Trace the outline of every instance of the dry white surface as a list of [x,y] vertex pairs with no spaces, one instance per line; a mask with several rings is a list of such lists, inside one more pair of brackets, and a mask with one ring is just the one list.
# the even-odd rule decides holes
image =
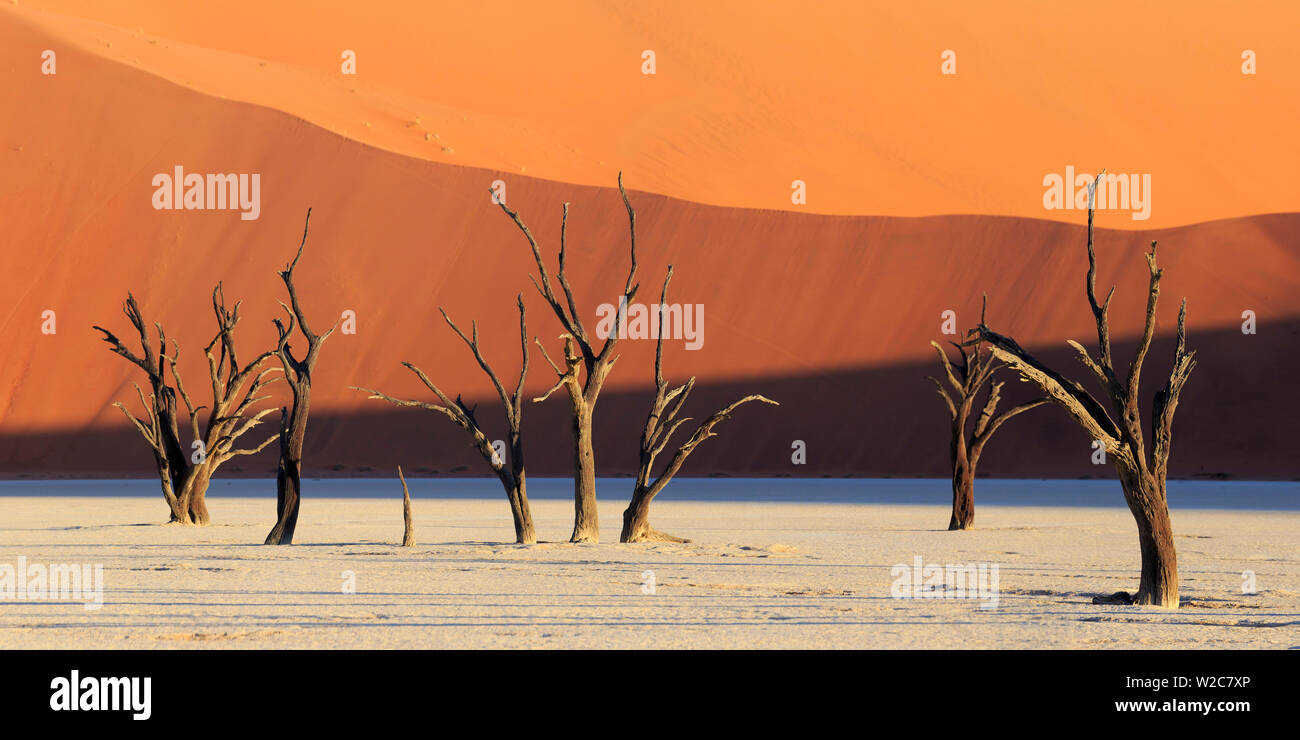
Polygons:
[[[389,481],[305,482],[307,495],[294,547],[260,546],[274,516],[274,499],[222,495],[263,481],[221,482],[209,497],[215,525],[204,529],[160,525],[165,509],[155,485],[144,481],[101,484],[8,482],[0,485],[0,563],[103,563],[104,607],[88,612],[80,602],[0,600],[0,649],[27,648],[1078,648],[1292,648],[1300,646],[1300,517],[1296,484],[1190,484],[1185,500],[1197,504],[1236,495],[1257,509],[1179,508],[1176,496],[1173,513],[1184,607],[1176,611],[1091,604],[1094,594],[1136,589],[1139,563],[1134,523],[1114,482],[978,482],[976,531],[949,533],[943,481],[682,481],[682,492],[703,491],[698,500],[674,499],[672,486],[653,509],[656,527],[694,540],[692,544],[568,545],[573,503],[558,496],[567,481],[534,483],[551,496],[533,502],[540,537],[552,541],[531,547],[501,543],[513,538],[505,498],[430,498],[419,495],[437,484],[489,496],[492,482],[414,481],[418,547],[401,549],[401,489]],[[891,567],[920,555],[926,563],[997,563],[1001,593],[997,609],[981,609],[973,599],[893,599]],[[600,481],[602,535],[616,540],[628,481]],[[1094,502],[1103,505],[1033,506],[1015,504],[1032,496],[1045,501]],[[1255,573],[1257,594],[1242,594],[1244,571]],[[822,502],[778,501],[782,490]],[[642,593],[647,570],[654,573],[655,593]],[[726,501],[749,489],[759,501]],[[345,593],[347,572],[355,573],[355,593]],[[896,503],[916,493],[925,504]],[[71,495],[79,485],[96,495]]]

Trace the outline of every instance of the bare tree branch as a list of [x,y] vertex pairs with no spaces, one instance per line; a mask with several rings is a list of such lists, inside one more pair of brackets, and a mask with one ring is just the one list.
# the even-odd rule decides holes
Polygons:
[[665,276],[659,304],[660,313],[654,367],[655,392],[640,441],[640,462],[632,496],[624,515],[624,523],[620,538],[621,542],[656,541],[685,542],[681,538],[658,531],[651,527],[648,520],[650,503],[681,468],[691,453],[706,439],[715,435],[713,428],[745,403],[756,402],[780,405],[759,394],[748,395],[717,411],[698,426],[686,441],[679,446],[665,468],[651,481],[656,459],[670,442],[679,427],[689,421],[689,417],[676,420],[677,416],[694,386],[695,377],[670,391],[662,373],[665,316],[668,287],[673,274],[673,266],[669,265]]
[[521,371],[514,393],[507,394],[494,370],[481,352],[476,323],[473,327],[471,336],[467,337],[443,310],[443,318],[471,351],[481,369],[488,376],[505,411],[510,443],[509,465],[494,449],[492,441],[480,427],[472,409],[463,402],[460,396],[453,402],[422,370],[409,362],[403,362],[442,403],[436,404],[423,401],[399,399],[373,389],[351,386],[356,390],[367,392],[370,398],[405,407],[420,408],[442,414],[469,433],[473,445],[498,477],[506,491],[515,525],[517,543],[535,544],[535,532],[527,498],[521,427],[522,406],[521,399],[528,366],[528,352],[526,314],[522,296],[517,295],[517,305],[520,313]]

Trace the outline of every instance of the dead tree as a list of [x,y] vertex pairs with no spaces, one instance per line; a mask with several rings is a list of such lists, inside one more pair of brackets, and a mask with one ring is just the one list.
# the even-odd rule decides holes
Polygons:
[[[500,207],[514,222],[526,237],[536,264],[540,280],[531,278],[534,285],[556,315],[564,329],[564,370],[559,369],[539,341],[544,357],[558,375],[555,385],[536,401],[544,400],[561,387],[566,388],[572,410],[574,443],[575,519],[571,542],[598,542],[599,534],[592,425],[594,410],[602,388],[617,359],[614,351],[618,338],[618,320],[598,352],[582,321],[575,297],[566,275],[566,242],[568,203],[563,204],[557,279],[563,294],[563,300],[556,295],[536,240],[515,211],[499,200]],[[639,287],[635,280],[637,267],[635,213],[624,189],[621,171],[618,177],[619,190],[628,215],[631,240],[630,267],[619,305],[620,316],[631,303]]]
[[[974,481],[977,464],[987,442],[1000,426],[1014,416],[1047,403],[1047,399],[1041,398],[997,413],[1003,381],[992,383],[972,430],[968,431],[970,417],[976,406],[976,399],[984,384],[1005,366],[983,351],[977,342],[969,352],[962,344],[953,342],[962,360],[955,367],[939,344],[932,341],[942,366],[947,384],[954,390],[951,395],[943,383],[931,376],[950,414],[951,425],[952,511],[948,527],[949,531],[972,529],[974,522]],[[984,311],[982,307],[980,324],[984,324]]]
[[994,355],[1044,391],[1052,402],[1064,409],[1094,440],[1100,441],[1116,470],[1127,502],[1137,524],[1142,564],[1140,584],[1136,596],[1121,592],[1115,598],[1132,603],[1178,608],[1179,588],[1175,546],[1167,504],[1166,482],[1171,442],[1172,422],[1182,388],[1195,365],[1194,352],[1187,352],[1185,334],[1186,299],[1182,303],[1178,317],[1176,346],[1170,378],[1154,398],[1151,423],[1152,450],[1147,454],[1138,404],[1140,371],[1154,336],[1162,270],[1156,264],[1156,241],[1147,255],[1149,285],[1144,329],[1125,379],[1120,379],[1113,364],[1108,316],[1113,286],[1104,302],[1097,302],[1095,288],[1096,260],[1093,242],[1094,197],[1100,174],[1089,189],[1087,297],[1096,322],[1099,354],[1095,357],[1074,340],[1068,342],[1078,353],[1079,359],[1101,385],[1119,417],[1119,423],[1113,421],[1103,404],[1076,382],[1071,381],[1039,362],[1009,337],[998,334],[982,323],[974,332],[978,340],[988,342]]
[[259,394],[264,388],[278,379],[270,376],[279,368],[262,368],[263,363],[273,355],[271,351],[263,352],[246,365],[239,365],[233,332],[239,320],[240,301],[231,310],[225,305],[223,288],[220,282],[213,291],[212,304],[219,331],[204,349],[209,371],[213,404],[208,414],[204,432],[200,437],[198,413],[203,408],[194,406],[175,368],[178,350],[169,358],[177,390],[189,413],[194,439],[203,439],[203,445],[191,456],[192,468],[190,479],[178,494],[181,506],[188,505],[195,524],[207,524],[209,519],[205,503],[205,492],[212,476],[220,465],[235,456],[256,454],[278,438],[278,433],[268,437],[255,447],[242,449],[234,446],[238,439],[262,421],[274,409],[266,408],[253,412],[253,407],[270,396]]
[[684,539],[653,529],[649,522],[650,504],[681,468],[689,455],[705,440],[716,435],[712,429],[743,404],[753,401],[774,405],[778,403],[761,395],[748,395],[717,411],[697,427],[687,440],[677,448],[669,462],[656,478],[652,478],[656,458],[666,447],[679,427],[692,419],[688,417],[676,419],[696,383],[694,376],[684,384],[670,390],[662,375],[663,334],[667,290],[673,271],[670,264],[662,289],[655,361],[655,394],[640,441],[640,462],[631,500],[623,515],[623,526],[620,536],[620,542],[688,542]]
[[416,543],[414,532],[414,527],[409,490],[400,465],[397,468],[403,491],[403,512],[404,532],[402,544],[403,547],[413,547]]
[[[279,274],[286,287],[290,300],[290,306],[280,302],[288,317],[287,327],[279,318],[273,320],[278,333],[276,353],[281,362],[285,378],[292,391],[292,407],[281,409],[281,433],[280,458],[277,473],[277,521],[265,540],[265,545],[288,545],[292,543],[300,508],[302,455],[309,413],[312,375],[323,343],[337,328],[338,322],[321,336],[310,329],[294,283],[293,272],[301,258],[307,237],[311,211],[310,207],[307,212],[302,239],[295,258]],[[295,357],[288,343],[296,325],[308,347],[301,359]]]
[[190,461],[180,441],[175,391],[166,379],[167,365],[165,359],[167,344],[165,333],[160,323],[155,323],[158,336],[158,349],[154,349],[149,340],[146,322],[134,296],[130,292],[122,310],[138,334],[143,357],[137,356],[113,333],[97,325],[92,328],[102,333],[111,350],[142,369],[149,378],[151,391],[147,399],[138,384],[134,386],[145,413],[145,419],[135,418],[121,402],[114,403],[133,423],[151,447],[160,479],[163,495],[171,513],[171,522],[181,522],[190,520],[188,509],[179,508],[176,494],[190,474]]
[[536,544],[536,536],[526,489],[526,479],[521,429],[523,388],[529,364],[529,354],[524,303],[520,294],[517,301],[519,312],[522,361],[518,382],[512,393],[508,393],[481,351],[476,322],[472,324],[471,337],[467,337],[444,311],[440,310],[445,321],[467,346],[492,384],[505,411],[509,443],[509,465],[497,454],[490,439],[477,422],[474,408],[468,407],[458,395],[454,402],[431,381],[423,371],[409,362],[403,362],[439,400],[442,404],[399,399],[369,388],[352,387],[370,394],[369,398],[383,400],[399,406],[422,408],[442,414],[462,428],[470,435],[473,445],[484,458],[503,485],[510,505],[517,544]]
[[[265,352],[246,365],[239,365],[233,333],[239,318],[240,302],[228,310],[220,282],[212,293],[212,305],[219,330],[205,348],[213,401],[201,430],[199,412],[208,407],[195,407],[178,371],[179,345],[173,338],[171,355],[166,354],[167,339],[161,325],[156,323],[160,346],[155,353],[148,341],[140,308],[129,293],[124,311],[140,335],[144,358],[135,357],[112,333],[96,326],[113,350],[146,371],[150,378],[151,392],[147,399],[138,384],[136,390],[145,414],[144,418],[133,417],[121,402],[114,404],[128,417],[152,449],[172,523],[206,525],[211,521],[204,497],[211,479],[219,467],[234,456],[257,454],[276,438],[274,434],[253,448],[236,448],[238,439],[261,422],[270,409],[253,412],[253,406],[269,397],[257,394],[276,379],[268,377],[274,368],[260,369],[272,352]],[[188,413],[193,441],[193,454],[187,455],[179,436],[179,414],[175,402],[179,395]],[[166,371],[170,372],[174,386],[167,383]]]

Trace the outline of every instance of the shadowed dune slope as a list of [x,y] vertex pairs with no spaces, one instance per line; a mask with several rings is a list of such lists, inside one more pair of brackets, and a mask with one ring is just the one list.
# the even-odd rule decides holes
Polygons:
[[[700,382],[685,413],[698,416],[750,392],[761,392],[781,401],[782,407],[745,406],[692,455],[683,475],[792,476],[947,477],[947,414],[925,375],[936,371],[932,363],[910,363],[797,376],[770,375],[738,382]],[[1270,387],[1255,376],[1257,367],[1281,368],[1295,355],[1291,350],[1228,330],[1194,335],[1200,363],[1195,381],[1186,387],[1175,425],[1172,477],[1300,480],[1295,431],[1284,423],[1279,409],[1296,409],[1300,393],[1289,385]],[[390,477],[400,463],[408,476],[486,475],[490,472],[461,429],[431,412],[379,405],[346,412],[324,410],[313,413],[304,466],[311,476]],[[0,438],[0,475],[12,477],[34,472],[65,477],[148,475],[151,457],[134,430],[122,427],[4,433]],[[1058,408],[1047,407],[1030,411],[1003,427],[986,449],[979,467],[980,477],[1114,478],[1110,465],[1093,465],[1090,441]],[[636,470],[638,438],[652,391],[636,388],[609,390],[602,396],[596,422],[596,453],[602,475],[632,475]],[[533,475],[570,475],[572,450],[565,404],[550,402],[525,409],[526,459]],[[506,428],[491,393],[481,382],[467,402],[479,405],[479,418],[493,438],[503,438]],[[222,468],[222,476],[273,477],[276,461],[273,449],[257,457],[236,459]],[[1161,336],[1154,345],[1143,408],[1148,410],[1157,384],[1156,371],[1173,353],[1173,339]],[[1086,381],[1068,346],[1038,352],[1041,360],[1072,371],[1071,376]],[[1026,390],[1007,373],[1006,403],[1027,401]],[[806,464],[792,464],[792,442],[797,439],[806,443]],[[1271,328],[1300,343],[1300,321]],[[1116,344],[1117,356],[1132,355],[1134,341]],[[629,494],[631,481],[614,495]]]

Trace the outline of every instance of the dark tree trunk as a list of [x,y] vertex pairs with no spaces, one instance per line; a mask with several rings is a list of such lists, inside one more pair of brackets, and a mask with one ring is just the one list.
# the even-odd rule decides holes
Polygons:
[[290,462],[286,465],[283,461],[277,478],[278,489],[277,496],[279,519],[263,544],[270,545],[292,545],[299,511],[300,497],[300,477],[297,463]]
[[973,529],[975,512],[974,507],[974,470],[967,464],[960,461],[954,465],[952,481],[953,500],[951,517],[948,527],[948,531]]
[[517,490],[512,493],[509,498],[517,544],[536,544],[536,534],[527,498],[523,480],[521,479]]
[[592,431],[592,414],[589,406],[574,414],[575,454],[575,522],[570,542],[589,542],[594,543],[599,541],[599,520],[597,506],[594,453]]
[[163,383],[161,372],[156,380],[151,381],[155,400],[154,412],[157,417],[158,433],[162,451],[154,450],[157,462],[166,468],[170,481],[170,490],[173,497],[167,501],[170,507],[170,523],[189,524],[194,522],[189,505],[189,499],[183,500],[187,490],[193,491],[192,479],[194,468],[180,441],[178,411],[175,390]]
[[181,503],[181,497],[185,484],[185,478],[169,473],[163,483],[164,495],[170,510],[169,524],[185,524],[189,522],[188,513],[188,506]]
[[162,401],[157,409],[161,439],[164,449],[171,482],[171,490],[176,498],[171,514],[171,522],[190,523],[188,512],[188,505],[181,506],[180,499],[192,472],[192,465],[179,440],[176,403],[174,394],[170,388],[159,388],[155,392]]
[[513,483],[507,490],[516,537],[516,544],[536,544],[536,535],[526,488],[526,474],[521,432],[511,431],[511,464]]
[[282,408],[281,437],[281,453],[277,477],[277,522],[267,537],[264,544],[271,545],[288,545],[292,544],[300,507],[300,476],[303,440],[307,416],[308,400],[305,396],[295,401],[294,421],[290,423],[288,410]]
[[1141,577],[1138,591],[1131,601],[1136,604],[1178,608],[1180,599],[1176,552],[1163,481],[1123,467],[1117,462],[1116,466],[1125,497],[1137,525],[1141,557]]
[[[301,467],[306,429],[309,416],[311,381],[323,342],[338,328],[338,321],[321,336],[311,330],[300,302],[292,273],[301,258],[307,237],[311,211],[309,207],[299,248],[294,260],[279,274],[289,294],[291,308],[281,303],[287,313],[287,326],[278,319],[273,320],[279,335],[276,352],[280,359],[285,379],[292,391],[292,407],[288,410],[282,407],[280,431],[280,457],[277,475],[277,522],[268,535],[264,545],[292,545],[299,513],[301,490]],[[302,359],[295,359],[288,343],[296,325],[308,345]]]

